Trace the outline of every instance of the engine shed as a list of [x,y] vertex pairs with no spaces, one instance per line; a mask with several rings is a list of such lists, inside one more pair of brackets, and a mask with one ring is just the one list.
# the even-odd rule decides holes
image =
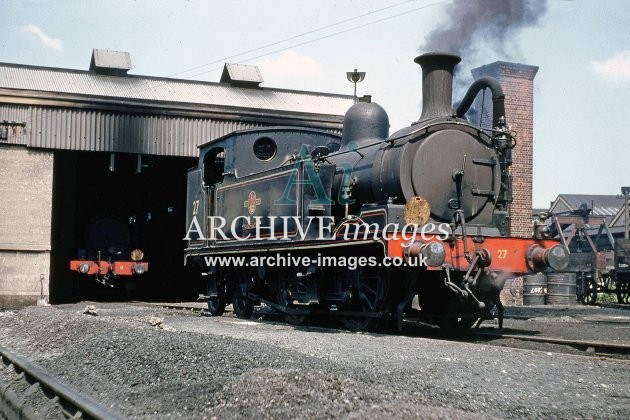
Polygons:
[[0,63],[0,307],[34,304],[41,296],[53,302],[62,302],[84,297],[91,290],[78,286],[67,265],[83,247],[86,224],[104,214],[114,216],[142,230],[144,250],[152,265],[144,280],[146,289],[163,296],[179,293],[186,283],[182,269],[185,227],[186,170],[197,164],[198,146],[237,130],[270,126],[297,126],[341,132],[343,115],[354,102],[353,96],[260,87],[263,80],[257,67],[226,63],[220,81],[216,83],[157,77],[130,75],[131,61],[128,53],[94,49],[89,71]]

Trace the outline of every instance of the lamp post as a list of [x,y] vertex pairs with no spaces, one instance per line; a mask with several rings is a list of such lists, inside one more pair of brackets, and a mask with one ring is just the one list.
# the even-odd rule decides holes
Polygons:
[[347,72],[347,78],[349,82],[354,83],[354,98],[355,104],[358,100],[357,97],[356,84],[364,80],[366,72],[358,72],[357,69],[354,69],[354,72]]

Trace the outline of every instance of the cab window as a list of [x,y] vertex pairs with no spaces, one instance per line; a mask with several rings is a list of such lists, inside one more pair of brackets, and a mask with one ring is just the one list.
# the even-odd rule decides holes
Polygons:
[[204,172],[203,177],[205,186],[210,186],[220,182],[223,180],[225,161],[225,153],[223,148],[216,148],[207,152],[204,158]]

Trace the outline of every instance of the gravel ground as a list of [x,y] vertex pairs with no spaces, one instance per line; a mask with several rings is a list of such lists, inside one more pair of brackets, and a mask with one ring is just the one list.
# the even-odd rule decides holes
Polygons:
[[230,316],[215,318],[201,317],[185,312],[125,304],[96,304],[96,316],[83,313],[87,303],[49,307],[29,307],[17,312],[0,312],[0,344],[35,361],[43,367],[60,376],[63,381],[131,418],[239,418],[244,416],[270,418],[408,418],[412,417],[433,418],[630,418],[630,363],[626,361],[435,340],[414,336],[348,333],[338,330],[239,320]]
[[595,306],[572,305],[566,306],[506,307],[506,314],[515,318],[505,320],[506,333],[524,333],[550,337],[591,341],[602,341],[630,345],[630,309],[614,309]]

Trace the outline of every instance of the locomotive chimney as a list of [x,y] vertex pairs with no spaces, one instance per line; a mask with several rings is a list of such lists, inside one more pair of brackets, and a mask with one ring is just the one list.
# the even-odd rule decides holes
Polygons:
[[453,114],[452,105],[452,90],[453,72],[455,65],[462,61],[459,56],[443,53],[436,52],[420,55],[413,60],[422,67],[423,75],[423,106],[421,115],[419,121],[437,117],[449,116]]

